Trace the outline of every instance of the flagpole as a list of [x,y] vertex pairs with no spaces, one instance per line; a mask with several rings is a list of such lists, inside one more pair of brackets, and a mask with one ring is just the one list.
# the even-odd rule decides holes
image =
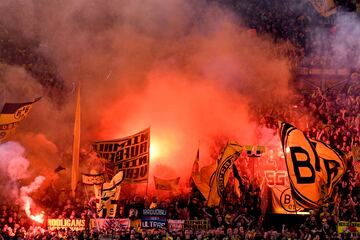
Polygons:
[[74,122],[73,144],[72,168],[71,179],[71,187],[72,197],[76,198],[76,190],[79,177],[79,166],[80,144],[80,123],[81,119],[80,100],[80,81],[78,81],[77,84],[76,94],[76,98]]

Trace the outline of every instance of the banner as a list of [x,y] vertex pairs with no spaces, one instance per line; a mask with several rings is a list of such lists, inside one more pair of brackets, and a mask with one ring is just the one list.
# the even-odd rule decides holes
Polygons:
[[99,173],[101,174],[82,174],[82,183],[88,185],[94,185],[103,184],[105,181],[105,177],[103,173]]
[[320,14],[325,17],[328,17],[336,13],[337,11],[336,6],[334,2],[334,0],[309,0],[312,5],[316,11]]
[[89,228],[91,229],[89,230],[96,229],[112,230],[119,229],[129,229],[130,227],[130,221],[128,218],[114,219],[110,219],[99,218],[95,219],[90,219]]
[[345,171],[342,156],[340,153],[321,142],[309,139],[304,135],[302,131],[287,123],[282,122],[280,125],[280,135],[288,173],[292,193],[297,205],[306,208],[317,208],[329,197],[335,184],[341,177],[344,171]]
[[69,228],[73,231],[81,231],[85,230],[86,226],[86,220],[84,219],[48,219],[47,222],[47,228],[48,230],[65,229]]
[[124,181],[131,183],[144,183],[148,181],[149,162],[150,132],[150,128],[149,128],[142,131],[131,136],[115,140],[103,141],[98,141],[93,144],[94,151],[97,152],[98,157],[108,160],[110,165],[112,166],[115,172],[124,171]]
[[349,232],[352,233],[360,233],[360,222],[353,222],[339,221],[337,226],[338,232],[339,233]]
[[293,200],[290,187],[288,186],[282,185],[278,185],[271,188],[272,212],[272,213],[279,214],[296,214],[303,210],[303,209],[296,205],[296,204]]
[[167,212],[167,210],[165,209],[143,209],[141,220],[141,228],[146,228],[144,229],[151,228],[162,228],[166,227],[167,218],[166,220]]
[[12,135],[20,122],[27,117],[32,107],[33,103],[34,103],[40,100],[42,98],[36,98],[34,101],[25,103],[5,103],[1,112],[0,117],[0,142],[4,141],[6,139],[11,135]]
[[209,228],[209,224],[208,220],[185,220],[184,225],[184,229],[197,230],[208,230]]
[[207,204],[209,206],[218,206],[220,203],[220,199],[225,197],[225,189],[229,176],[230,172],[228,171],[232,166],[233,162],[239,157],[242,151],[243,147],[235,143],[228,143],[223,149],[218,157],[217,162],[217,167],[216,171],[211,178],[210,185],[210,190],[208,199]]
[[113,218],[116,216],[117,204],[117,200],[119,199],[120,195],[121,188],[121,184],[124,178],[123,176],[123,172],[121,171],[114,176],[110,182],[103,183],[102,185],[94,185],[94,189],[96,200],[97,214],[98,212],[99,217],[109,217]]
[[175,220],[169,219],[167,223],[168,225],[168,230],[169,232],[173,232],[182,231],[184,228],[184,224],[185,220]]
[[180,177],[174,178],[176,179],[171,179],[167,180],[158,178],[154,176],[155,189],[156,188],[158,190],[175,191],[177,191],[178,190]]

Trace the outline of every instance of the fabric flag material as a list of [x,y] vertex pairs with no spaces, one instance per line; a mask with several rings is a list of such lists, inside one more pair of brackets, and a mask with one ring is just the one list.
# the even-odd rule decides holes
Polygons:
[[244,184],[235,164],[233,164],[233,174],[235,179],[234,184],[234,189],[235,193],[239,199],[241,196],[243,190],[244,192]]
[[334,0],[309,0],[312,5],[316,11],[320,14],[325,17],[328,17],[336,13],[337,11],[336,6],[334,2]]
[[344,154],[338,150],[332,148],[328,145],[320,141],[315,140],[311,139],[311,142],[314,147],[316,152],[320,159],[320,177],[324,180],[326,184],[324,185],[322,189],[324,193],[326,198],[330,197],[336,184],[339,182],[346,169],[344,158]]
[[191,176],[193,176],[199,174],[199,156],[200,158],[199,152],[199,148],[198,148],[196,157],[194,161],[192,169],[192,173]]
[[77,88],[76,98],[75,113],[74,125],[73,142],[73,149],[72,164],[71,185],[72,196],[75,197],[76,193],[76,190],[79,179],[79,167],[80,147],[80,131],[81,111],[80,106],[81,108],[80,99],[80,83],[79,81]]
[[0,143],[4,141],[10,136],[14,133],[15,130],[21,121],[27,117],[29,113],[32,108],[33,104],[41,99],[41,97],[40,97],[35,99],[35,100],[31,102],[21,103],[5,103],[1,112],[0,117]]
[[60,165],[54,170],[55,173],[59,173],[61,171],[66,169],[66,168]]
[[149,162],[150,156],[150,128],[149,128],[130,136],[119,139],[104,141],[98,141],[93,144],[93,148],[99,157],[107,160],[109,165],[113,168],[114,172],[124,171],[124,181],[131,183],[144,183],[148,181]]
[[218,157],[217,162],[217,168],[214,174],[212,175],[210,183],[210,190],[208,199],[207,204],[209,206],[218,206],[220,203],[220,199],[224,198],[225,192],[225,188],[229,177],[230,171],[228,171],[232,166],[233,162],[239,157],[243,149],[243,147],[236,143],[228,143],[223,149]]
[[180,177],[178,177],[174,179],[168,179],[170,180],[162,179],[158,178],[154,176],[155,189],[156,188],[158,190],[175,191],[177,191],[178,190]]
[[202,167],[199,174],[196,174],[192,176],[192,180],[193,180],[196,187],[201,193],[206,200],[208,200],[210,189],[210,185],[211,177],[215,172],[217,168],[217,164],[215,163],[210,165]]
[[323,143],[315,140],[311,140],[306,137],[303,132],[288,123],[282,122],[280,125],[280,131],[279,131],[285,157],[289,180],[293,198],[298,205],[305,208],[317,208],[331,195],[333,187],[339,180],[345,170],[344,161],[341,154]]
[[[100,217],[115,217],[117,204],[116,203],[120,196],[121,186],[122,181],[124,180],[124,176],[123,171],[120,171],[114,176],[110,182],[106,182],[101,185],[94,185],[95,196],[97,200],[97,211]],[[106,215],[105,212],[105,208],[106,210]]]
[[300,208],[295,203],[292,197],[291,190],[289,186],[281,185],[277,185],[273,187],[272,186],[271,191],[271,192],[272,213],[277,214],[296,214],[303,210],[304,209]]
[[101,174],[82,174],[82,183],[87,185],[102,184],[105,182],[105,177],[103,173],[99,173]]

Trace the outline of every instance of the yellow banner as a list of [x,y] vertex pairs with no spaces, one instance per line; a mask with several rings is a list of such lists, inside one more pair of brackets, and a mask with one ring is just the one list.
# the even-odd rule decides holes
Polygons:
[[353,222],[339,221],[338,224],[338,233],[350,232],[351,233],[360,233],[360,222]]
[[102,174],[82,174],[82,183],[85,184],[90,185],[99,184],[103,184],[105,182],[105,178],[104,174],[100,173]]
[[48,219],[47,222],[47,228],[48,230],[65,229],[69,228],[73,231],[81,231],[85,230],[86,226],[86,220],[84,219]]
[[148,178],[149,165],[149,161],[150,133],[150,128],[149,128],[142,131],[131,136],[119,139],[106,141],[99,141],[94,143],[93,146],[94,150],[97,152],[98,156],[109,161],[110,164],[112,165],[115,172],[124,171],[124,180],[129,183],[142,183],[147,182]]
[[1,112],[0,117],[0,142],[4,141],[5,140],[14,133],[15,130],[19,123],[28,116],[33,104],[34,103],[41,99],[42,98],[38,98],[34,100],[35,101],[24,103],[5,103]]
[[185,220],[184,223],[184,229],[199,230],[208,230],[209,228],[209,224],[208,220]]
[[229,177],[230,171],[228,171],[232,166],[233,162],[239,157],[243,149],[243,147],[236,143],[228,143],[224,148],[218,157],[217,162],[217,167],[216,171],[211,178],[210,185],[210,190],[208,199],[207,204],[209,206],[216,206],[220,204],[221,198],[224,198],[225,192],[225,188]]
[[156,188],[158,190],[175,191],[177,191],[178,190],[180,177],[178,177],[174,179],[168,179],[170,180],[162,179],[158,178],[154,176],[155,189]]

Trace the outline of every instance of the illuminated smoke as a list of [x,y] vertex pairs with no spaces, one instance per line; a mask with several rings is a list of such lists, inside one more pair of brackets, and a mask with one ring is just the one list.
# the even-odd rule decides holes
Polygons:
[[18,196],[19,192],[18,181],[29,176],[28,172],[29,162],[24,156],[25,150],[19,143],[10,141],[2,144],[0,144],[0,164],[1,180],[0,185],[2,190],[0,193],[3,199],[16,200]]
[[30,185],[21,187],[20,190],[20,197],[23,203],[23,207],[28,217],[33,220],[40,223],[43,223],[44,219],[44,214],[42,211],[40,214],[34,215],[31,212],[31,206],[35,206],[34,205],[32,198],[28,195],[40,188],[41,184],[45,181],[45,177],[41,176],[39,176],[35,178],[35,179]]
[[[44,97],[35,107],[18,132],[34,135],[40,134],[57,146],[57,155],[71,153],[72,132],[74,107],[74,95],[71,91],[74,82],[81,79],[82,115],[82,146],[90,145],[91,141],[119,138],[151,126],[152,152],[157,151],[150,164],[150,173],[163,178],[178,175],[184,181],[188,176],[200,141],[200,166],[213,161],[215,139],[236,140],[241,144],[252,144],[257,140],[254,131],[257,125],[250,120],[252,108],[265,104],[270,107],[277,107],[279,102],[289,100],[288,82],[290,77],[288,59],[275,55],[274,50],[283,46],[273,44],[271,40],[249,34],[248,29],[240,26],[240,22],[233,12],[206,1],[184,1],[180,0],[166,1],[153,0],[147,1],[84,1],[54,2],[41,0],[28,2],[8,1],[0,3],[0,23],[27,39],[37,42],[35,50],[51,61],[55,66],[66,87],[60,106],[46,95],[46,91],[32,78],[26,75],[18,81],[19,71],[7,71],[6,89],[12,89],[12,100],[21,100],[23,91],[32,99],[43,93]],[[55,168],[60,159],[44,154],[38,157],[35,152],[31,160],[45,162]],[[29,144],[20,139],[30,150],[43,145],[37,139]],[[23,89],[28,85],[36,87]],[[34,171],[33,176],[39,175]]]

